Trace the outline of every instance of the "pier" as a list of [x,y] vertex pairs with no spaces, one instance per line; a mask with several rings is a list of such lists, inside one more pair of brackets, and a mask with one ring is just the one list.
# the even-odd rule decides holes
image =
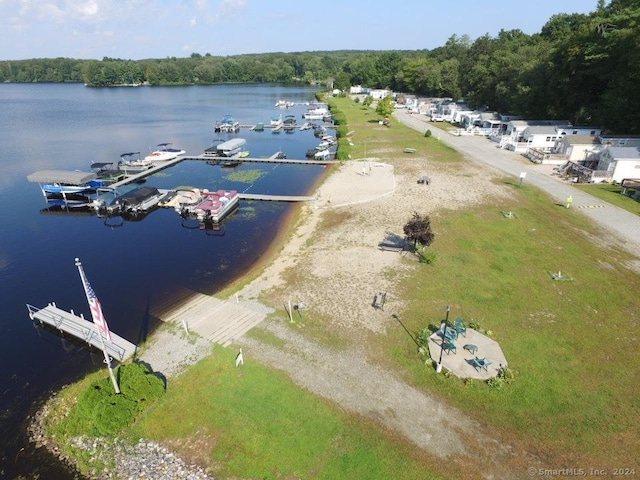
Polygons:
[[[85,319],[84,317],[75,315],[73,311],[69,312],[59,308],[53,302],[41,309],[27,304],[30,319],[35,322],[36,320],[42,325],[47,325],[55,328],[61,332],[67,333],[81,340],[85,341],[98,349],[102,350],[102,343],[98,329],[94,323]],[[110,332],[111,342],[104,340],[104,344],[107,351],[110,356],[121,363],[132,357],[135,353],[137,348],[136,345],[121,337],[113,332]]]
[[245,193],[240,193],[239,191],[238,195],[241,200],[267,201],[290,202],[301,202],[317,200],[315,196],[308,196],[286,195],[255,194]]
[[229,157],[209,155],[203,155],[193,156],[187,156],[183,157],[184,160],[220,162],[221,163],[231,161],[235,162],[258,163],[274,163],[285,164],[308,165],[325,165],[323,166],[340,163],[342,162],[338,160],[304,160],[280,158],[275,158],[274,156],[266,158],[260,158],[246,157],[242,158],[238,157]]
[[183,156],[179,156],[174,159],[166,161],[164,161],[153,167],[136,174],[128,176],[122,180],[109,185],[108,188],[110,189],[114,189],[151,175],[157,172],[170,167],[177,164],[186,159],[187,158]]

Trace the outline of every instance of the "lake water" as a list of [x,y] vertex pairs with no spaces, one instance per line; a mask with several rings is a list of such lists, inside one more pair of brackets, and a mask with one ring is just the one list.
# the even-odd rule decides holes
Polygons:
[[[148,322],[148,307],[180,286],[209,294],[246,271],[260,257],[276,235],[291,206],[286,203],[241,201],[239,210],[223,224],[223,231],[207,232],[184,223],[172,209],[158,209],[140,221],[107,221],[94,215],[48,212],[38,184],[27,182],[27,175],[37,170],[58,169],[90,171],[90,163],[116,161],[123,152],[140,151],[143,155],[161,142],[170,142],[192,155],[200,155],[219,135],[214,132],[214,123],[229,113],[242,124],[268,123],[272,113],[295,114],[300,125],[306,106],[297,106],[285,111],[273,106],[282,97],[298,103],[314,102],[314,90],[303,87],[276,85],[233,85],[217,86],[113,88],[95,89],[77,85],[27,85],[1,84],[0,89],[0,133],[3,143],[0,155],[0,343],[0,432],[0,478],[25,478],[68,479],[74,474],[43,451],[29,444],[25,433],[26,419],[51,392],[91,371],[102,368],[101,356],[32,325],[27,314],[26,304],[42,307],[53,301],[61,308],[90,315],[74,259],[79,256],[88,277],[101,302],[111,330],[136,343],[155,325]],[[323,171],[323,167],[269,164],[245,164],[232,171],[258,169],[263,173],[253,185],[226,178],[230,171],[198,161],[186,161],[147,179],[146,185],[162,188],[190,185],[212,190],[222,188],[248,192],[291,195],[305,194]],[[305,152],[319,143],[312,130],[277,134],[242,129],[238,136],[246,138],[251,157],[266,157],[283,150],[289,158],[304,158]]]

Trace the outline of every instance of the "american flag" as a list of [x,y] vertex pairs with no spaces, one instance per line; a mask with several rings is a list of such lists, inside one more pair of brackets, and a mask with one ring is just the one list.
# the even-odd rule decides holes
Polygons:
[[79,261],[75,260],[78,267],[85,291],[93,320],[94,323],[103,336],[107,341],[111,342],[110,332],[99,301],[85,274]]

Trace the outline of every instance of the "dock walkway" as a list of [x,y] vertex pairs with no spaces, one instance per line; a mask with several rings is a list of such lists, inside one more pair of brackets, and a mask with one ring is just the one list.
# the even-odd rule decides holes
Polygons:
[[248,302],[237,303],[232,300],[223,300],[196,292],[186,290],[182,295],[183,301],[177,306],[159,304],[152,307],[151,314],[165,322],[174,322],[188,329],[213,342],[224,346],[228,346],[251,329],[260,323],[271,310],[261,305]]
[[[41,309],[27,304],[29,315],[32,321],[38,320],[41,325],[48,325],[82,340],[99,349],[102,350],[102,343],[100,339],[99,331],[94,323],[85,319],[84,317],[75,315],[73,311],[69,312],[59,308],[53,302]],[[105,341],[104,343],[107,351],[110,356],[121,363],[127,360],[135,354],[137,348],[136,345],[121,337],[113,332],[110,332],[112,342]]]
[[151,175],[161,170],[168,168],[181,162],[187,158],[183,156],[179,156],[174,159],[162,162],[151,168],[136,174],[128,176],[122,180],[109,185],[108,188],[110,189],[114,189]]
[[243,157],[245,158],[235,157],[228,157],[208,155],[198,155],[196,156],[191,156],[181,157],[185,160],[204,161],[215,161],[224,162],[231,161],[235,162],[258,163],[273,163],[286,164],[309,165],[329,165],[343,162],[336,160],[314,160],[284,159],[271,157],[265,158]]

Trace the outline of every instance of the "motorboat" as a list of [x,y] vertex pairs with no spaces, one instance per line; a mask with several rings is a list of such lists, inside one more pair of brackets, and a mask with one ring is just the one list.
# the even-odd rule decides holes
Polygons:
[[152,162],[173,160],[180,155],[184,155],[186,153],[183,149],[170,148],[171,143],[162,143],[157,145],[157,149],[153,151],[148,155],[144,159],[144,161]]
[[275,106],[279,108],[289,108],[295,105],[294,104],[292,101],[283,99],[281,99],[276,102]]
[[214,131],[218,133],[237,133],[240,128],[239,122],[234,119],[230,114],[226,114],[221,121],[217,121],[214,127]]
[[127,214],[136,214],[150,211],[157,206],[160,201],[167,195],[168,191],[164,190],[160,190],[154,187],[144,186],[132,190],[116,198],[113,205],[118,208],[121,213]]
[[128,175],[131,175],[146,171],[154,166],[152,161],[140,158],[140,152],[127,152],[120,155],[121,160],[118,163],[118,170]]
[[329,149],[325,149],[323,150],[319,150],[314,154],[313,158],[317,160],[325,160],[329,158],[333,154]]
[[83,172],[74,170],[70,171],[62,170],[46,170],[33,173],[27,176],[28,181],[39,183],[44,196],[59,195],[63,197],[69,195],[85,193],[96,188],[88,183],[97,178],[96,172]]
[[324,120],[331,117],[331,115],[327,106],[325,105],[316,105],[316,106],[308,109],[302,116],[305,120]]
[[108,186],[113,183],[120,181],[125,178],[125,173],[120,169],[118,164],[114,162],[95,162],[91,164],[91,168],[97,174],[97,178],[89,181],[88,184],[95,188],[100,188]]
[[283,121],[283,127],[286,132],[291,133],[295,130],[297,126],[296,124],[296,120],[294,115],[286,115]]
[[[192,208],[185,210],[200,221],[204,221],[209,220],[217,223],[221,220],[239,204],[239,196],[237,190],[219,190],[212,192],[205,189],[202,192],[203,201]],[[183,214],[186,212],[183,209]]]
[[281,114],[275,114],[271,116],[270,121],[270,125],[272,128],[281,127],[283,124],[283,118]]
[[246,143],[246,139],[242,138],[234,138],[227,141],[213,146],[205,151],[205,155],[212,155],[220,157],[239,157],[248,155],[248,152],[245,153],[243,149]]

